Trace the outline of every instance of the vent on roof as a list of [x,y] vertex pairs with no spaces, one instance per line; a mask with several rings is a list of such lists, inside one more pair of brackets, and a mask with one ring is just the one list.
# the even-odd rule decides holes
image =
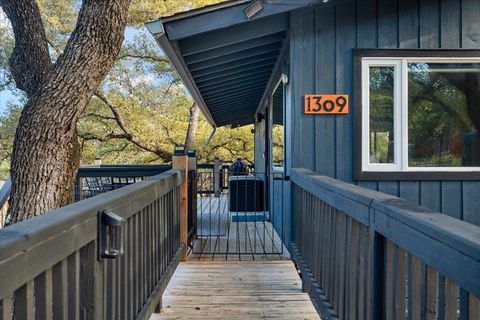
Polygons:
[[256,0],[244,9],[244,12],[247,19],[249,20],[263,10],[262,0]]

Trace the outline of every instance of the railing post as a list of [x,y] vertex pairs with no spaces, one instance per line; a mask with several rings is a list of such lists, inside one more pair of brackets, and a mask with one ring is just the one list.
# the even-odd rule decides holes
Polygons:
[[218,157],[215,157],[214,166],[214,193],[215,197],[220,197],[222,191],[221,190],[221,172],[223,164],[222,163]]
[[371,299],[370,308],[371,319],[384,319],[386,314],[385,311],[385,259],[386,239],[380,234],[375,231],[375,210],[370,207],[369,214],[369,247],[371,251],[371,257],[370,280],[369,284],[371,293],[370,298]]
[[181,257],[181,261],[186,261],[187,257],[187,249],[186,251],[188,240],[188,157],[185,152],[184,148],[176,148],[174,154],[172,158],[172,168],[182,170],[184,170],[184,174],[182,178],[182,182],[180,186],[180,243],[183,244],[185,249]]
[[189,173],[189,205],[188,211],[189,218],[188,233],[189,242],[196,238],[197,232],[197,159],[195,150],[188,150],[188,157],[189,161],[188,165]]

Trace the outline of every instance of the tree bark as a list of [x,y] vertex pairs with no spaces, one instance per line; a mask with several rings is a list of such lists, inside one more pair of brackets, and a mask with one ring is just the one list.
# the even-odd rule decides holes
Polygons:
[[[32,77],[42,79],[31,95],[23,110],[17,130],[13,149],[11,170],[12,186],[8,215],[13,223],[38,215],[70,203],[72,199],[75,177],[79,164],[79,152],[76,129],[77,121],[100,83],[113,64],[122,44],[130,0],[84,0],[78,16],[77,24],[63,52],[47,73],[33,69],[27,71],[35,73]],[[32,38],[41,39],[44,29],[38,23],[34,26],[27,25],[41,20],[38,10],[29,10],[22,13],[23,19],[17,20],[19,15],[14,13],[22,10],[23,3],[33,4],[34,1],[0,0],[1,5],[13,25],[16,43],[22,41],[21,33],[29,31],[36,34]],[[37,55],[38,45],[32,51],[25,54],[17,53],[19,58],[11,59],[11,68],[16,80],[26,70],[18,71],[17,65],[23,62],[29,65],[33,65],[32,57]]]
[[17,88],[25,92],[28,98],[32,96],[43,81],[48,72],[51,70],[52,64],[49,54],[48,48],[48,44],[38,5],[34,0],[14,1],[16,0],[0,0],[0,5],[11,22],[15,38],[15,45],[9,61],[11,73],[16,83]]
[[456,86],[460,90],[466,95],[467,112],[472,123],[479,134],[480,132],[480,110],[478,106],[480,99],[480,76],[473,73],[469,73],[465,76],[455,74],[450,74],[445,76],[449,82]]
[[188,126],[186,134],[184,146],[185,150],[190,150],[195,148],[195,137],[198,124],[198,119],[200,111],[198,105],[194,102],[190,108],[189,111],[189,119]]

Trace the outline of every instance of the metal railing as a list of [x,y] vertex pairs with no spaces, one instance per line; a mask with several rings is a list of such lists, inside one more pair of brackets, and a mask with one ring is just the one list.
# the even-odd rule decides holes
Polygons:
[[[197,203],[197,241],[191,250],[194,255],[215,257],[231,255],[245,256],[268,255],[280,256],[284,254],[282,241],[284,237],[283,186],[283,175],[277,174],[276,192],[270,193],[267,188],[268,174],[256,172],[241,173],[237,174],[226,171],[221,178],[217,172],[199,170],[196,174],[198,192]],[[226,187],[215,190],[218,185],[218,179],[226,181]]]
[[132,184],[143,180],[147,178],[167,171],[172,168],[170,164],[163,165],[106,165],[81,167],[78,172],[74,191],[74,200],[79,201],[88,198]]
[[[202,179],[202,184],[199,183],[197,192],[200,194],[204,194],[206,195],[213,194],[217,191],[218,193],[228,188],[228,181],[229,165],[220,165],[217,170],[214,164],[201,164],[197,165],[197,173],[204,176],[208,175],[211,179]],[[215,180],[219,180],[217,185],[216,184]],[[216,185],[217,186],[217,190],[215,190]]]
[[[178,264],[185,247],[180,241],[180,186],[186,173],[178,170],[171,170],[144,181],[60,208],[51,212],[16,224],[0,230],[0,319],[103,319],[148,319],[160,301],[161,295]],[[124,254],[114,259],[101,259],[98,248],[101,220],[99,212],[113,212],[125,220],[123,227]]]
[[0,230],[4,225],[6,220],[8,207],[8,200],[10,195],[11,187],[11,180],[9,176],[0,188]]
[[480,227],[450,217],[412,204],[405,200],[319,175],[305,169],[293,169],[291,178],[294,186],[293,195],[293,234],[292,254],[301,271],[305,289],[315,300],[323,319],[480,319]]

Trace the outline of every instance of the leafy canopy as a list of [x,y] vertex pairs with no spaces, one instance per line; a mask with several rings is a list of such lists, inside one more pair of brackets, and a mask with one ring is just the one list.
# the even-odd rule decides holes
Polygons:
[[[168,161],[159,155],[132,142],[132,137],[151,147],[171,152],[175,146],[183,144],[189,120],[189,109],[193,102],[170,64],[144,26],[145,22],[190,9],[221,2],[217,0],[133,0],[130,9],[129,24],[126,37],[120,54],[114,66],[102,84],[99,93],[104,99],[94,96],[77,126],[80,139],[83,164],[90,164],[98,157],[106,163],[156,163]],[[226,162],[241,157],[252,163],[254,146],[251,126],[234,129],[220,127],[208,147],[205,143],[212,129],[201,114],[195,136],[197,153],[201,162],[211,162],[217,155]],[[9,25],[4,18],[0,20],[5,23],[0,23],[0,90],[7,88],[17,94],[20,102],[9,106],[0,118],[0,180],[8,174],[8,166],[15,130],[23,101],[21,92],[16,90],[8,69],[8,60],[14,45],[14,39]],[[62,51],[75,25],[79,7],[78,0],[38,0],[50,47],[51,56],[55,60]],[[120,127],[109,105],[115,107],[129,129],[129,135]]]

